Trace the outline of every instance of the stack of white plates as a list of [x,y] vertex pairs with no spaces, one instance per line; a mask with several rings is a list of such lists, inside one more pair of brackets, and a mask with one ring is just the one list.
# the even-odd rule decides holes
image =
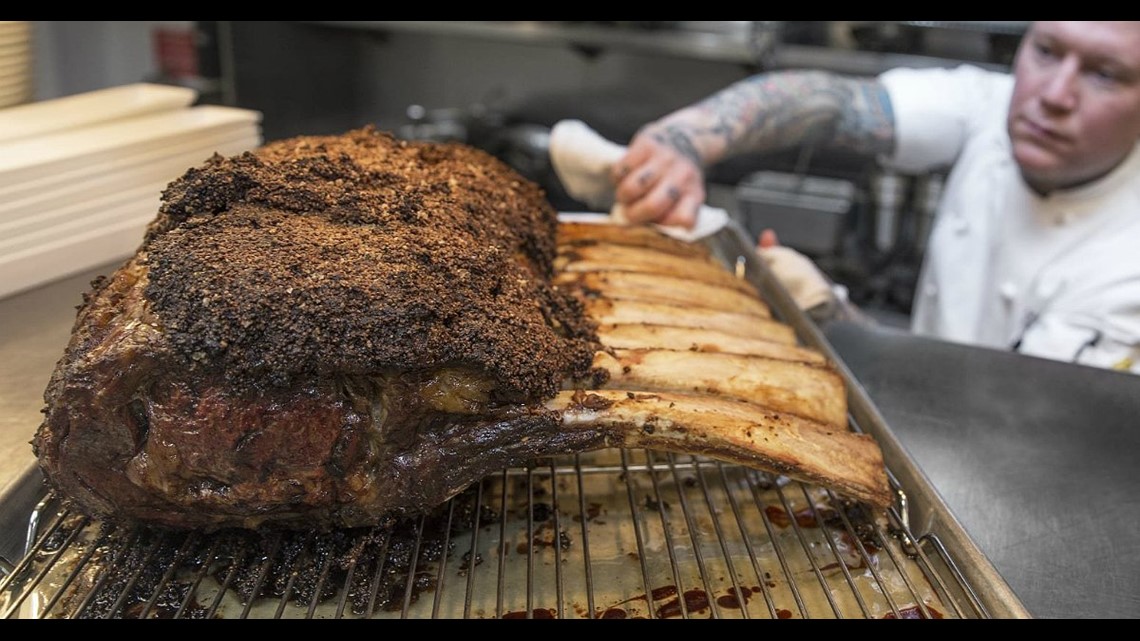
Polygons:
[[32,56],[32,38],[31,23],[26,21],[0,21],[0,108],[21,104],[31,100],[33,91]]
[[190,168],[199,166],[215,153],[228,156],[258,147],[262,142],[260,112],[212,105],[193,105],[198,95],[191,89],[142,83],[0,109],[0,298],[95,267],[125,259],[138,248],[148,223],[157,215],[163,188]]

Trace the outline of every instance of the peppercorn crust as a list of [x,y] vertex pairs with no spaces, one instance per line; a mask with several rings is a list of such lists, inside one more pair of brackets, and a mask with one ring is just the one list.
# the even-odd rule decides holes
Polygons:
[[541,189],[486,152],[465,145],[403,141],[368,127],[335,136],[304,136],[270,143],[255,151],[228,158],[217,156],[171,183],[163,193],[163,205],[147,232],[140,254],[147,269],[146,298],[175,351],[191,371],[221,371],[233,385],[287,385],[303,377],[435,371],[455,367],[493,379],[496,399],[508,401],[554,395],[565,378],[585,376],[598,344],[578,299],[551,284],[558,218]]

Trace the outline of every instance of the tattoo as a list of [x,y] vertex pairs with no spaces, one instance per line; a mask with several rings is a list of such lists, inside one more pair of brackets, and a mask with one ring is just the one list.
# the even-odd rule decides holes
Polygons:
[[691,138],[692,131],[687,127],[680,125],[666,125],[662,129],[652,132],[651,136],[658,142],[672,147],[688,158],[699,167],[703,165],[702,158]]
[[803,144],[815,145],[869,155],[889,152],[893,148],[895,132],[891,105],[885,89],[875,78],[847,77],[816,71],[759,74],[740,81],[663,121],[653,129],[652,134],[659,142],[672,146],[700,166],[706,166],[724,158],[742,153],[779,151]]
[[850,89],[850,100],[844,106],[841,117],[837,125],[834,143],[838,147],[868,154],[880,154],[892,151],[895,143],[895,132],[893,110],[885,87],[879,82],[872,80],[854,80],[848,82]]

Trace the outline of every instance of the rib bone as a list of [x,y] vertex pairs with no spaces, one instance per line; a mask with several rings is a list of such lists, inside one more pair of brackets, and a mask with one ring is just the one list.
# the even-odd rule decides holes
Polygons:
[[598,390],[586,392],[563,391],[547,403],[547,407],[561,413],[562,425],[568,430],[607,430],[606,446],[635,447],[691,454],[702,454],[720,460],[766,470],[805,482],[822,484],[848,496],[885,508],[891,504],[892,495],[880,450],[870,436],[726,398],[678,393],[641,393],[622,390]]
[[711,251],[703,244],[687,242],[659,232],[655,227],[649,225],[578,222],[563,221],[559,225],[557,243],[560,248],[605,244],[612,244],[644,248],[684,257],[711,257]]
[[822,353],[808,348],[777,341],[746,337],[719,330],[640,323],[627,324],[611,324],[599,326],[598,331],[599,340],[607,347],[623,349],[668,349],[684,351],[740,354],[819,364],[826,364],[826,358]]
[[585,296],[598,295],[612,298],[701,307],[740,314],[758,318],[772,318],[771,309],[755,293],[733,288],[715,285],[687,278],[656,274],[614,271],[594,272],[560,272],[554,278],[556,284],[579,287]]
[[751,283],[732,274],[720,263],[706,255],[681,256],[655,249],[610,243],[599,244],[560,248],[555,264],[556,269],[566,272],[634,272],[642,274],[654,274],[675,278],[681,278],[735,290],[755,297],[757,293]]
[[762,405],[783,413],[792,413],[843,429],[847,422],[847,409],[842,378],[832,368],[799,362],[732,354],[691,352],[649,349],[645,350],[613,350],[613,355],[600,351],[595,357],[594,366],[606,370],[610,379],[601,385],[601,389],[624,389],[640,391],[675,391],[733,398]]
[[773,341],[789,345],[797,343],[794,327],[771,319],[748,314],[675,304],[601,296],[582,298],[589,316],[599,324],[648,324],[719,331],[739,337]]

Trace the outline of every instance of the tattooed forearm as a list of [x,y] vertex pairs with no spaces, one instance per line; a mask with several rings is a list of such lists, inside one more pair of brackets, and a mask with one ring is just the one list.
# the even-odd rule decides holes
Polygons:
[[850,91],[849,100],[844,104],[832,144],[838,147],[864,153],[875,154],[884,154],[893,150],[895,138],[894,115],[886,88],[874,79],[855,79],[846,81]]
[[702,167],[740,153],[777,151],[803,144],[813,144],[871,155],[891,151],[894,138],[893,116],[885,89],[874,78],[848,78],[820,72],[809,71],[757,75],[739,82],[690,107],[675,113],[650,127],[648,132],[659,141],[672,146]]
[[661,128],[651,131],[650,135],[659,142],[671,146],[694,162],[698,166],[702,166],[703,160],[692,139],[694,133],[693,128],[679,124],[675,125],[664,124]]

